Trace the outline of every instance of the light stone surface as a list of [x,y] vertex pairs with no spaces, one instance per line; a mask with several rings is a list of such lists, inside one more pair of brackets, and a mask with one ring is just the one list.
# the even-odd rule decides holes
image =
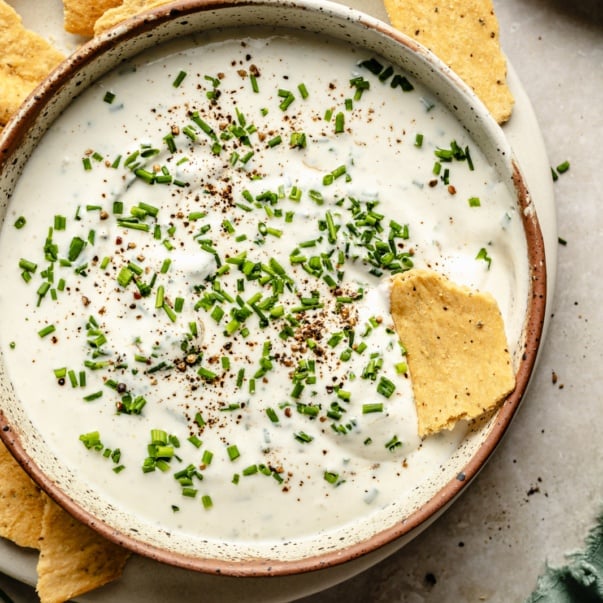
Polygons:
[[[568,244],[559,246],[556,288],[548,333],[536,373],[522,407],[503,442],[476,480],[444,515],[405,548],[366,572],[325,592],[303,599],[301,603],[479,603],[521,603],[531,592],[547,561],[553,565],[563,562],[564,554],[580,547],[597,514],[602,511],[603,429],[603,370],[603,277],[600,258],[603,251],[603,212],[597,207],[603,196],[598,139],[603,133],[603,4],[602,0],[493,0],[500,23],[503,47],[531,100],[544,137],[551,166],[569,159],[572,168],[554,184],[559,234]],[[0,575],[0,585],[19,603],[38,600],[30,589]],[[385,19],[381,0],[348,0],[348,4]],[[120,603],[109,594],[98,593],[90,599]],[[35,3],[14,1],[10,4],[26,7]],[[35,11],[43,10],[47,3],[36,3]],[[553,384],[553,372],[559,377]]]

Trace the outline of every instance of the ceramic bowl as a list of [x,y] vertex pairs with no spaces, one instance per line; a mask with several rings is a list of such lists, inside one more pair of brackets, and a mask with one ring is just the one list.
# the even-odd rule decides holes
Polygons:
[[466,488],[496,448],[519,407],[535,364],[544,320],[546,281],[544,249],[536,214],[518,166],[502,132],[479,101],[463,82],[433,55],[413,41],[379,21],[336,4],[306,0],[278,3],[261,0],[237,1],[179,1],[128,20],[78,49],[30,96],[0,137],[0,202],[4,219],[14,186],[36,145],[73,98],[123,61],[147,49],[188,34],[198,34],[218,28],[254,27],[287,27],[350,42],[386,59],[429,89],[434,98],[446,105],[470,134],[514,194],[525,232],[529,298],[520,337],[510,343],[517,366],[517,387],[494,415],[471,426],[461,443],[442,467],[437,468],[409,495],[363,520],[301,539],[245,544],[216,542],[162,530],[136,516],[117,512],[113,506],[82,482],[61,461],[15,395],[9,376],[0,363],[1,388],[0,415],[2,438],[32,477],[58,502],[72,514],[108,538],[136,552],[162,562],[204,572],[236,576],[263,576],[295,574],[337,566],[366,555],[373,563],[403,545],[425,528]]

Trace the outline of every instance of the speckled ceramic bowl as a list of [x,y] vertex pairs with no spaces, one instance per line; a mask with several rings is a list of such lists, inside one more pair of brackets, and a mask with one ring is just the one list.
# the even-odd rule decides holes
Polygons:
[[116,512],[109,502],[89,492],[49,449],[43,433],[36,429],[16,396],[4,369],[0,364],[2,396],[0,412],[3,439],[33,478],[56,500],[80,520],[133,551],[163,562],[204,572],[236,576],[265,576],[295,574],[337,566],[366,555],[362,567],[379,560],[416,536],[465,489],[495,449],[520,405],[536,360],[545,312],[546,276],[544,249],[536,215],[519,169],[502,132],[470,90],[438,60],[414,42],[376,20],[341,6],[313,0],[281,3],[257,0],[235,2],[191,0],[176,2],[130,20],[83,46],[60,66],[27,101],[0,137],[0,199],[3,218],[16,182],[31,153],[56,118],[79,92],[124,60],[144,50],[180,36],[224,27],[275,26],[309,31],[351,42],[389,60],[429,88],[434,97],[448,106],[471,135],[514,193],[523,221],[528,253],[525,259],[529,274],[529,298],[521,338],[510,343],[517,366],[517,387],[495,415],[471,426],[466,437],[444,466],[436,469],[412,494],[356,523],[298,540],[227,544],[166,532],[133,515]]

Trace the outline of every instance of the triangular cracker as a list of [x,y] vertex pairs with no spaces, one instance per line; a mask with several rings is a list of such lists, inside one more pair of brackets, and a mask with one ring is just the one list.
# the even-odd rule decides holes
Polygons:
[[491,295],[455,285],[444,277],[432,271],[414,269],[393,278],[391,292],[391,310],[396,330],[407,352],[407,359],[418,418],[418,430],[421,437],[451,428],[461,419],[474,419],[496,408],[515,387],[515,378],[505,333],[503,320],[495,300]]
[[94,33],[97,35],[130,17],[142,12],[170,2],[171,0],[123,0],[120,5],[106,11],[96,22],[94,26]]
[[34,548],[38,548],[45,502],[43,494],[39,488],[30,478],[13,457],[4,444],[0,440],[0,536],[9,539],[20,546]]
[[42,37],[37,34],[26,29],[22,24],[21,19],[12,7],[0,0],[0,124],[5,124],[15,112],[30,92],[63,60],[64,56]]
[[42,603],[62,603],[77,596],[90,591],[118,578],[122,572],[130,553],[126,550],[107,540],[97,533],[68,514],[51,500],[47,499],[42,524],[39,561],[37,567],[38,579],[36,588]]
[[64,10],[64,27],[67,32],[84,36],[92,36],[94,33],[94,24],[106,11],[121,4],[121,0],[63,0]]
[[507,69],[506,60],[500,49],[498,22],[494,10],[492,0],[430,0],[385,0],[385,6],[391,22],[393,26],[428,48],[454,70],[476,93],[499,123],[507,121],[511,114],[514,101],[506,82]]

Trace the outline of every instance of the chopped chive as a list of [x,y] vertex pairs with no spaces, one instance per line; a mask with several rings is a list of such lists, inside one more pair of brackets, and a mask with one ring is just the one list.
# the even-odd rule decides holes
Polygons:
[[490,256],[488,254],[486,249],[485,248],[481,248],[478,252],[475,259],[483,260],[487,263],[488,269],[490,268],[492,260]]
[[163,307],[164,303],[164,285],[159,285],[156,292],[155,304],[155,308],[159,309]]
[[200,448],[202,444],[202,440],[200,440],[197,436],[193,434],[187,438],[190,443],[197,448]]
[[162,263],[160,270],[161,274],[166,274],[169,270],[171,265],[171,261],[173,261],[169,258],[166,258]]
[[26,218],[23,216],[19,216],[15,221],[13,226],[17,229],[22,229],[26,224]]
[[38,335],[42,338],[43,338],[52,333],[55,332],[56,328],[54,325],[48,325],[38,331]]
[[470,171],[474,171],[474,166],[468,145],[465,148],[465,157],[467,161]]
[[280,95],[283,99],[279,105],[279,108],[284,111],[293,103],[295,99],[294,95],[290,92],[286,91],[281,91],[286,94],[280,94],[281,90],[280,92],[279,90],[279,97]]
[[76,260],[79,256],[86,245],[86,241],[75,235],[71,241],[69,246],[68,255],[68,259],[72,262]]
[[198,375],[204,379],[208,381],[211,381],[215,379],[218,375],[214,372],[204,367],[200,367],[197,372]]
[[402,362],[395,364],[395,369],[398,374],[402,374],[406,373],[408,369],[407,364],[408,363]]
[[203,218],[207,216],[207,212],[192,212],[188,214],[188,219],[192,221],[195,221]]
[[252,151],[250,151],[247,153],[240,159],[241,163],[246,164],[247,164],[250,159],[254,156],[254,152]]
[[307,99],[309,95],[306,85],[304,83],[300,83],[298,86],[298,89],[302,98],[305,99]]
[[409,92],[415,89],[414,87],[408,79],[404,76],[396,74],[392,79],[390,86],[393,88],[400,87],[403,92]]
[[316,203],[321,206],[324,202],[324,199],[322,195],[319,191],[315,190],[311,190],[308,192],[310,199],[311,199]]
[[394,435],[390,440],[385,443],[385,448],[392,452],[397,448],[401,447],[403,445],[396,435]]
[[34,273],[36,272],[37,268],[37,264],[31,261],[21,258],[19,262],[19,268],[27,272]]
[[187,74],[186,72],[181,70],[173,81],[172,83],[173,87],[177,88],[181,85]]
[[328,482],[328,483],[336,486],[341,484],[342,483],[339,477],[339,474],[335,472],[328,471],[324,471],[323,476],[324,480]]
[[253,464],[244,468],[241,472],[243,476],[250,476],[258,473],[259,470],[257,464]]
[[304,444],[312,442],[314,438],[306,433],[302,431],[299,432],[294,434],[294,438],[301,443],[305,443]]
[[199,427],[204,427],[205,425],[205,421],[203,418],[202,414],[199,412],[198,412],[195,414],[194,421]]
[[370,89],[370,82],[361,76],[360,77],[356,77],[350,80],[350,86],[356,89],[354,96],[354,100],[356,101],[360,100],[362,96],[364,91]]
[[233,461],[240,457],[240,452],[237,446],[236,445],[232,445],[227,447],[227,453],[230,460],[231,461]]
[[269,140],[267,144],[269,146],[268,147],[272,148],[279,145],[282,141],[282,136],[278,135],[273,138]]
[[396,387],[394,383],[385,377],[381,377],[377,386],[377,392],[384,396],[388,398],[396,391]]
[[383,404],[381,403],[366,403],[368,404],[363,404],[362,409],[362,413],[365,414],[381,412],[383,411]]
[[385,68],[379,75],[378,73],[378,78],[381,82],[385,82],[394,74],[394,70],[392,66],[390,65]]
[[291,148],[306,148],[307,143],[306,138],[306,134],[302,132],[292,132],[290,138],[290,144],[289,142]]
[[570,169],[570,162],[566,160],[558,165],[557,165],[556,169],[559,174],[562,174],[566,172]]
[[250,73],[249,75],[249,79],[251,84],[252,90],[255,93],[259,93],[259,88],[256,75],[254,73]]
[[296,186],[293,186],[289,194],[289,199],[290,199],[297,202],[301,200],[302,192],[302,190]]
[[117,281],[120,286],[125,288],[131,282],[134,277],[134,273],[127,267],[122,267],[117,277]]
[[101,389],[98,391],[83,397],[84,401],[92,401],[102,397],[103,393]]
[[275,423],[279,422],[279,420],[278,416],[275,411],[271,408],[266,408],[266,413],[269,418],[271,422]]
[[347,402],[349,402],[351,398],[351,392],[344,390],[339,389],[338,391],[337,389],[337,397]]
[[219,323],[224,315],[226,313],[225,312],[220,306],[216,305],[212,310],[210,314],[211,318],[217,323]]
[[95,431],[79,435],[79,439],[84,445],[88,449],[102,450],[104,447],[100,439],[100,435],[98,431]]
[[378,60],[374,58],[369,58],[371,59],[366,59],[360,62],[360,66],[367,69],[369,71],[374,75],[379,75],[383,68],[382,64]]
[[176,314],[172,308],[165,302],[164,302],[162,306],[162,308],[168,317],[171,322],[176,322],[177,318]]
[[205,450],[202,455],[201,462],[203,465],[207,466],[211,464],[213,459],[213,454],[210,450]]

